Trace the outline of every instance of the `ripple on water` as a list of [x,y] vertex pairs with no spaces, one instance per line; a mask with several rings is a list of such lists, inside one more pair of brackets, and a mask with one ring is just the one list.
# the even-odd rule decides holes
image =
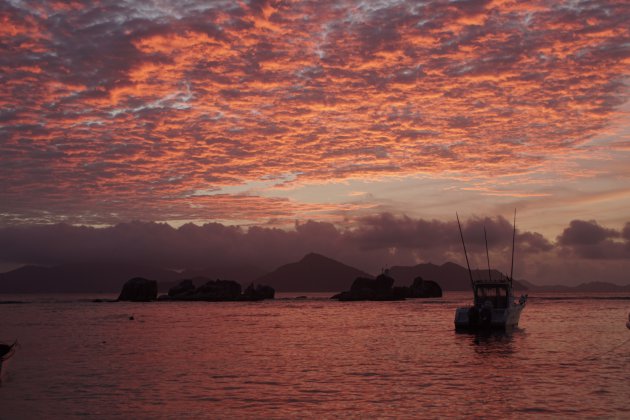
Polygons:
[[[625,417],[630,411],[630,345],[622,345],[627,338],[627,302],[621,299],[532,299],[523,314],[520,327],[508,334],[480,335],[454,333],[452,324],[454,308],[468,301],[468,294],[452,294],[441,300],[393,302],[355,302],[348,304],[328,300],[281,300],[260,304],[240,303],[218,304],[199,302],[190,303],[152,304],[78,302],[64,298],[61,302],[41,297],[25,305],[0,305],[0,340],[18,337],[22,346],[3,372],[0,400],[3,416],[10,418],[31,417],[105,416],[166,418],[181,417],[328,417],[340,415],[382,417],[474,417],[478,416],[511,417],[522,415],[561,417],[573,415]],[[619,318],[619,326],[610,321]]]

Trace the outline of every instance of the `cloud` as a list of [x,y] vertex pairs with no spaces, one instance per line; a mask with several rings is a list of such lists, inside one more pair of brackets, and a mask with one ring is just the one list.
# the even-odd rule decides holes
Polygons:
[[[461,244],[456,223],[411,218],[385,213],[357,219],[353,227],[341,228],[331,223],[311,221],[296,223],[293,229],[287,230],[263,226],[241,227],[212,223],[200,225],[189,223],[176,228],[165,223],[145,222],[134,222],[99,228],[64,224],[20,226],[0,228],[0,262],[31,263],[50,265],[81,262],[135,262],[173,268],[193,267],[197,268],[226,263],[256,265],[268,269],[300,258],[308,252],[318,252],[374,272],[386,265],[413,264],[422,261],[446,262],[456,256],[461,259]],[[511,226],[504,218],[473,219],[464,224],[464,233],[471,253],[485,253],[483,238],[483,226],[487,227],[492,252],[502,264],[511,249]],[[518,232],[517,241],[520,252],[531,256],[549,248],[550,244],[538,234],[531,232]]]
[[[557,239],[563,253],[576,255],[582,258],[599,260],[604,259],[626,259],[630,257],[630,241],[627,235],[628,223],[622,232],[612,229],[605,228],[601,226],[595,221],[572,220],[570,224]],[[622,237],[624,241],[617,240]]]
[[[466,265],[456,221],[445,222],[385,213],[349,220],[345,227],[328,222],[314,221],[296,222],[292,229],[280,229],[273,226],[232,226],[219,223],[194,224],[188,223],[176,228],[166,223],[146,222],[121,223],[110,227],[89,227],[64,224],[11,226],[0,228],[0,266],[12,266],[29,263],[48,265],[87,262],[120,263],[139,263],[168,268],[203,268],[233,264],[257,266],[264,270],[271,270],[282,264],[299,260],[308,252],[317,252],[372,273],[378,273],[383,267],[431,262],[438,264],[450,261]],[[604,272],[606,281],[627,284],[627,273],[630,269],[629,222],[623,229],[623,239],[618,230],[606,228],[593,221],[587,222],[573,220],[554,244],[537,232],[517,230],[514,275],[539,284],[577,284],[600,278]],[[473,217],[461,222],[472,269],[487,267],[484,234],[486,228],[491,266],[507,273],[511,270],[512,223],[502,217],[486,218]]]
[[[624,2],[515,3],[476,1],[418,3],[399,0],[390,2],[252,2],[232,3],[188,1],[151,3],[106,1],[93,4],[54,2],[5,2],[1,4],[0,56],[0,212],[4,224],[40,220],[91,223],[108,223],[166,215],[174,220],[208,220],[234,212],[264,219],[275,216],[270,205],[265,215],[260,204],[277,199],[230,197],[194,199],[190,192],[258,181],[270,173],[295,173],[300,183],[422,174],[437,176],[475,176],[478,180],[504,176],[534,176],[554,162],[553,171],[567,178],[579,176],[566,161],[589,156],[588,140],[602,131],[627,99],[623,81],[628,69],[628,12]],[[290,203],[297,215],[302,203]]]
[[562,245],[595,245],[608,239],[620,237],[619,232],[612,229],[607,229],[601,226],[595,221],[591,221],[573,220],[558,238],[558,242]]

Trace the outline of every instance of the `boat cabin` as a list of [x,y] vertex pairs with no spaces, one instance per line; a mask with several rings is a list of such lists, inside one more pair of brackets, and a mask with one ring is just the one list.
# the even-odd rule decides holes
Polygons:
[[508,283],[504,282],[495,282],[491,283],[488,282],[476,283],[474,289],[474,305],[480,307],[489,301],[494,309],[503,309],[509,307],[510,303],[509,300],[511,296]]

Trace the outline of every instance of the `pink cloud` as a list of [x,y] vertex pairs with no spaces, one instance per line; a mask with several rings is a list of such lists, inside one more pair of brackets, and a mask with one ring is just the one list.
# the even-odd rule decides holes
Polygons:
[[460,2],[457,7],[441,2],[343,3],[334,7],[316,2],[255,2],[221,7],[193,1],[141,11],[132,3],[105,2],[89,5],[30,2],[21,8],[5,2],[0,8],[2,42],[0,104],[0,212],[5,223],[36,220],[106,223],[164,215],[180,220],[229,216],[266,218],[299,216],[309,205],[266,198],[218,197],[196,198],[195,191],[248,183],[276,173],[294,173],[298,182],[344,181],[349,178],[373,179],[384,175],[474,176],[480,179],[501,176],[530,176],[554,163],[553,169],[565,177],[580,176],[567,161],[590,153],[585,142],[603,129],[626,100],[622,81],[628,71],[628,11],[623,2],[607,1],[572,7],[562,4],[530,3]]

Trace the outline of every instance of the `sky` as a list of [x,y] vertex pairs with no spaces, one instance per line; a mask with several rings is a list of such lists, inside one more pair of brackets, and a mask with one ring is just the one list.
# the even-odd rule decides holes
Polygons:
[[630,105],[627,100],[630,71],[630,5],[625,1],[240,1],[156,1],[44,2],[11,0],[0,2],[0,269],[27,263],[51,264],[102,259],[160,261],[172,267],[211,265],[218,258],[244,259],[264,267],[316,250],[371,271],[385,265],[462,260],[455,216],[458,211],[471,242],[478,242],[486,224],[496,263],[506,265],[513,213],[516,208],[521,276],[533,282],[573,283],[597,279],[630,284]]

